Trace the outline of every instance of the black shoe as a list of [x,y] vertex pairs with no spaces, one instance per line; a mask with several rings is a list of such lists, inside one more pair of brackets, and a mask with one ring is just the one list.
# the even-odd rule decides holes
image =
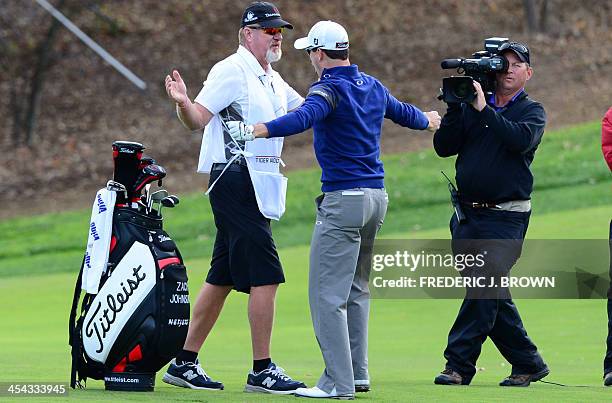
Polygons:
[[214,381],[207,375],[200,365],[198,359],[194,362],[187,362],[181,365],[176,364],[175,360],[172,360],[167,371],[162,378],[163,382],[177,386],[194,389],[209,390],[223,390],[224,386],[222,383]]
[[434,383],[438,385],[468,385],[470,380],[468,379],[464,379],[459,373],[455,371],[450,368],[446,368],[434,379]]
[[604,386],[612,386],[612,372],[609,372],[604,375]]
[[355,388],[355,392],[359,393],[363,393],[371,391],[370,390],[370,384],[369,380],[355,380],[354,383]]
[[506,378],[499,384],[500,386],[521,387],[528,387],[531,382],[535,382],[540,380],[547,376],[550,372],[548,367],[546,365],[543,369],[533,374],[512,374]]
[[286,374],[282,368],[276,366],[274,363],[270,363],[267,369],[256,373],[252,371],[248,374],[247,381],[245,388],[245,392],[257,392],[277,394],[293,394],[297,388],[306,388],[306,385],[302,382],[293,380]]

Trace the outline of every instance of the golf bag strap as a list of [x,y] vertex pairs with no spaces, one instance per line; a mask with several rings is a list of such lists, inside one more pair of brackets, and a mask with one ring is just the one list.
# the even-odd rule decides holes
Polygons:
[[84,257],[75,286],[75,290],[74,290],[72,306],[69,319],[69,344],[71,347],[71,354],[72,358],[70,386],[73,388],[77,387],[82,388],[80,382],[77,382],[76,376],[79,365],[79,358],[81,351],[78,340],[79,338],[77,334],[75,334],[77,311],[81,293],[82,277],[85,259]]
[[72,306],[69,319],[69,345],[73,347],[73,334],[75,329],[75,325],[78,305],[80,299],[82,283],[83,268],[84,266],[85,258],[84,256],[81,266],[78,277],[77,278],[73,295],[73,299]]

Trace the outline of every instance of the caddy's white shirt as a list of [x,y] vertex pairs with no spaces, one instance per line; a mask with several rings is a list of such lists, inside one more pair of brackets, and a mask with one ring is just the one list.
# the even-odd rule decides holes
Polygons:
[[277,72],[271,69],[266,72],[250,51],[240,45],[237,52],[213,66],[202,88],[195,101],[209,110],[214,116],[204,130],[197,172],[209,173],[213,163],[224,163],[237,158],[244,158],[247,163],[260,211],[266,217],[278,220],[285,210],[286,179],[280,172],[279,167],[283,142],[283,138],[262,139],[246,142],[235,142],[224,127],[224,121],[240,120],[248,124],[254,124],[275,119],[296,108],[303,102],[303,98],[284,81]]

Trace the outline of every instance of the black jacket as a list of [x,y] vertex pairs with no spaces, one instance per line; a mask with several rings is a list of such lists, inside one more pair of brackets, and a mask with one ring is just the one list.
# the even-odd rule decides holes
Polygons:
[[542,104],[532,100],[523,92],[505,108],[497,112],[489,104],[479,113],[469,104],[451,104],[443,118],[439,130],[434,134],[433,142],[436,153],[443,158],[458,155],[456,162],[456,179],[461,199],[468,202],[484,202],[497,203],[513,200],[529,200],[533,185],[533,176],[529,168],[542,137],[546,121],[546,115]]

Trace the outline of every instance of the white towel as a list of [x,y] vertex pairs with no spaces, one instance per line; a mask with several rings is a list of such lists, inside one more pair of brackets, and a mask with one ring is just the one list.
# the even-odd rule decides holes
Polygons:
[[106,271],[108,260],[110,243],[112,235],[112,224],[114,207],[116,199],[116,192],[105,189],[100,189],[97,193],[93,203],[89,229],[89,233],[82,277],[82,289],[88,293],[93,294],[97,294],[101,277]]

